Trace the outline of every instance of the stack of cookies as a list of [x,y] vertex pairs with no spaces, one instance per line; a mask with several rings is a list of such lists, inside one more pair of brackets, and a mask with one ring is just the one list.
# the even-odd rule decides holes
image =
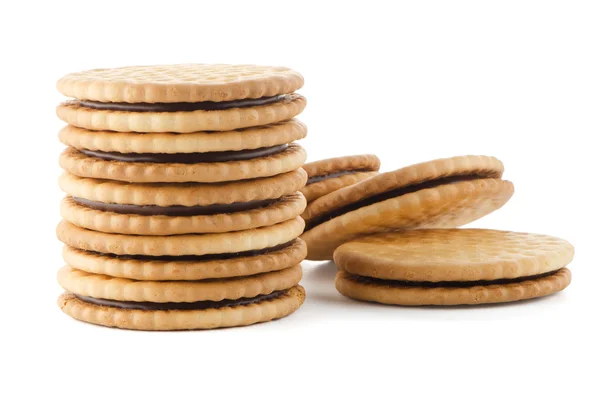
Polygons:
[[67,265],[59,271],[58,280],[67,292],[57,301],[64,312],[79,320],[112,327],[149,330],[200,329],[246,325],[283,317],[295,311],[304,302],[305,292],[298,284],[302,274],[300,263],[306,255],[306,244],[298,238],[305,227],[301,216],[307,203],[300,191],[308,178],[302,167],[307,154],[293,142],[306,136],[306,126],[293,118],[305,108],[306,99],[294,92],[303,86],[303,76],[287,68],[246,65],[174,65],[91,70],[65,76],[56,84],[61,93],[76,99],[59,105],[57,115],[69,124],[60,131],[60,141],[69,146],[59,158],[65,172],[58,183],[67,196],[61,204],[62,221],[57,228],[58,238],[66,244],[62,255]]

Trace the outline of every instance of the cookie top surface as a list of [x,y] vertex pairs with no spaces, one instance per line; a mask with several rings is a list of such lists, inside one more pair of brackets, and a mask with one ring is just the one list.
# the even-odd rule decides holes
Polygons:
[[393,232],[368,236],[341,245],[334,253],[334,259],[339,268],[349,273],[374,278],[393,280],[438,282],[443,281],[465,281],[509,279],[537,275],[555,271],[570,263],[574,254],[574,247],[565,240],[547,235],[480,229],[422,229],[402,232]]
[[176,64],[172,65],[135,66],[104,69],[94,69],[66,75],[57,82],[57,88],[62,94],[79,99],[107,102],[148,103],[199,102],[209,101],[218,102],[272,96],[291,93],[303,86],[304,80],[300,74],[286,67],[279,67],[251,65],[201,64]]
[[380,161],[377,156],[370,154],[366,154],[360,155],[339,157],[320,160],[308,163],[303,166],[309,177],[322,176],[343,171],[378,171],[380,166]]
[[393,171],[379,174],[363,181],[336,191],[320,198],[309,204],[303,216],[307,223],[307,227],[314,226],[310,220],[324,216],[336,210],[384,193],[407,187],[416,186],[420,184],[445,178],[461,177],[498,178],[502,176],[504,169],[502,162],[494,157],[469,155],[442,159],[416,164]]

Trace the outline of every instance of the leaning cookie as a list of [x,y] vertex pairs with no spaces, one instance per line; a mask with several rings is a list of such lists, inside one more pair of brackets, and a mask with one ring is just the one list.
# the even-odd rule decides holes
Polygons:
[[380,160],[374,155],[357,155],[326,159],[304,164],[303,168],[308,173],[308,180],[306,185],[301,191],[306,198],[308,203],[341,188],[352,185],[377,174],[380,166]]
[[395,230],[403,230],[419,228],[449,228],[461,226],[480,218],[500,208],[509,200],[513,193],[513,183],[501,179],[504,169],[502,163],[495,158],[484,156],[464,156],[432,161],[403,168],[396,171],[379,174],[356,184],[340,189],[309,203],[302,216],[307,223],[303,237],[308,246],[308,259],[317,260],[331,259],[334,251],[341,244],[365,235]]
[[571,280],[571,272],[564,267],[573,260],[574,248],[567,241],[546,235],[477,229],[423,229],[409,231],[378,234],[365,237],[343,244],[335,251],[334,260],[339,269],[335,284],[340,293],[353,299],[396,305],[468,305],[511,302],[545,296],[562,290],[568,286]]

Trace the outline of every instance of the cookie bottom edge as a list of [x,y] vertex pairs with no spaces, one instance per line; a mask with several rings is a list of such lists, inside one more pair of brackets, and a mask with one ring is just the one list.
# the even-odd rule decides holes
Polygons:
[[571,273],[569,269],[563,268],[552,274],[536,279],[512,283],[480,286],[460,287],[403,287],[386,285],[370,284],[354,280],[351,274],[343,271],[338,272],[335,279],[335,286],[339,293],[353,299],[390,305],[405,306],[448,306],[471,305],[505,303],[532,299],[550,295],[565,289],[571,283]]
[[92,304],[79,300],[74,294],[67,292],[60,295],[57,302],[59,307],[64,313],[77,320],[102,326],[133,330],[158,331],[193,330],[224,328],[243,326],[270,321],[288,316],[297,310],[304,302],[306,296],[304,287],[297,285],[288,290],[282,295],[274,299],[248,305],[200,310],[130,310]]

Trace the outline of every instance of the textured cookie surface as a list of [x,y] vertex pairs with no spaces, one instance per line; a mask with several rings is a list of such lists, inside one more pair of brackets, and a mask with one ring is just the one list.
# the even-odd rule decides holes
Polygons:
[[194,182],[211,183],[268,177],[292,171],[302,166],[306,158],[306,153],[303,148],[295,144],[291,144],[282,152],[274,155],[247,160],[212,163],[197,163],[193,164],[128,162],[107,160],[86,155],[73,148],[67,148],[61,155],[59,159],[60,166],[69,173],[82,177],[114,180],[128,182],[150,183],[155,182]]
[[370,279],[366,280],[342,271],[338,272],[335,282],[336,289],[342,294],[353,299],[375,302],[392,305],[418,306],[423,305],[469,305],[510,302],[546,296],[562,290],[568,286],[571,280],[571,273],[566,267],[546,276],[526,281],[517,281],[512,283],[462,287],[418,287],[387,285]]
[[497,158],[485,156],[462,156],[431,161],[409,166],[395,171],[383,173],[351,186],[344,188],[310,203],[302,217],[308,221],[335,210],[383,193],[444,178],[467,176],[476,176],[480,178],[500,178],[503,173],[503,165]]
[[143,236],[105,233],[81,228],[66,221],[60,222],[56,230],[58,239],[69,246],[83,250],[120,255],[143,255],[156,256],[203,255],[242,252],[263,249],[283,244],[293,240],[301,234],[304,228],[304,222],[299,217],[275,225],[254,229],[225,233],[203,234],[192,234],[168,236]]
[[377,156],[369,154],[359,155],[349,156],[319,160],[314,162],[307,163],[303,167],[307,172],[309,178],[313,177],[326,175],[342,171],[378,171],[380,166],[380,161]]
[[69,74],[57,81],[57,88],[63,94],[70,97],[105,102],[146,102],[150,103],[161,102],[181,102],[228,101],[240,99],[264,97],[290,93],[302,87],[303,79],[300,74],[288,68],[253,65],[197,64],[180,64],[172,65],[134,66],[106,69],[95,69]]
[[172,257],[168,258],[137,258],[121,257],[77,249],[67,246],[63,247],[63,258],[67,264],[74,268],[90,273],[102,274],[114,277],[141,280],[157,281],[166,280],[194,280],[213,279],[246,276],[280,270],[299,264],[306,256],[306,244],[300,239],[296,239],[291,244],[277,250],[248,256],[241,255],[225,259],[205,259],[201,257],[197,259]]
[[142,302],[157,302],[161,303],[172,302],[220,301],[225,299],[232,300],[269,294],[273,292],[291,288],[299,282],[302,276],[302,270],[299,264],[286,269],[244,277],[240,277],[228,279],[216,279],[197,281],[144,281],[119,278],[85,272],[68,266],[61,268],[58,273],[58,282],[66,290],[75,294],[79,295],[112,300]]
[[168,112],[132,112],[112,110],[99,110],[82,106],[77,102],[65,102],[57,107],[56,112],[59,118],[71,125],[90,130],[106,130],[122,132],[135,132],[158,133],[174,132],[179,133],[192,133],[200,131],[225,131],[266,125],[292,119],[303,111],[306,105],[306,99],[298,94],[290,94],[280,101],[272,104],[242,108],[234,108],[223,110],[203,110]]
[[140,235],[174,235],[200,233],[220,233],[251,229],[277,224],[295,218],[301,214],[306,206],[306,200],[299,192],[295,194],[283,197],[266,206],[244,211],[210,215],[176,216],[126,214],[111,212],[90,208],[75,202],[71,197],[67,197],[62,200],[60,207],[61,216],[66,220],[80,227],[103,232]]
[[104,326],[128,329],[154,331],[171,330],[207,329],[242,326],[269,321],[287,316],[297,310],[305,300],[305,290],[300,286],[295,286],[286,291],[283,295],[276,298],[248,305],[200,310],[130,310],[92,304],[80,300],[72,294],[66,293],[60,296],[57,303],[63,312],[78,320]]
[[352,274],[381,279],[413,281],[464,281],[509,279],[529,276],[551,272],[559,269],[571,262],[574,254],[574,247],[566,241],[555,237],[545,235],[480,229],[423,229],[400,232],[385,233],[368,236],[343,244],[334,252],[334,261],[340,269]]
[[305,184],[307,177],[305,171],[301,168],[286,173],[264,178],[215,184],[189,183],[170,184],[166,183],[138,183],[134,184],[123,182],[81,177],[68,173],[63,173],[59,179],[59,186],[66,193],[71,196],[99,202],[124,204],[168,206],[178,205],[187,206],[203,206],[215,204],[226,204],[262,200],[275,199],[292,194],[300,189]]
[[[510,198],[514,191],[512,183],[498,179],[479,179],[471,181],[465,181],[442,185],[434,188],[423,189],[363,207],[336,217],[307,230],[302,236],[308,247],[308,260],[332,260],[334,250],[343,243],[366,235],[397,230],[405,230],[419,228],[453,228],[467,224],[488,214],[503,206]],[[316,201],[323,200],[344,190],[348,190],[380,176],[376,176],[363,182],[337,191]]]
[[248,150],[290,143],[305,137],[307,132],[306,126],[296,119],[258,127],[222,132],[196,132],[187,134],[165,133],[146,134],[142,133],[102,131],[92,131],[68,125],[61,129],[59,136],[60,141],[66,145],[81,149],[97,151],[127,153],[195,153],[229,151]]
[[306,197],[307,202],[311,202],[319,198],[342,188],[355,184],[378,174],[377,172],[352,172],[354,173],[342,175],[332,178],[325,179],[321,181],[312,183],[303,187],[300,192]]

